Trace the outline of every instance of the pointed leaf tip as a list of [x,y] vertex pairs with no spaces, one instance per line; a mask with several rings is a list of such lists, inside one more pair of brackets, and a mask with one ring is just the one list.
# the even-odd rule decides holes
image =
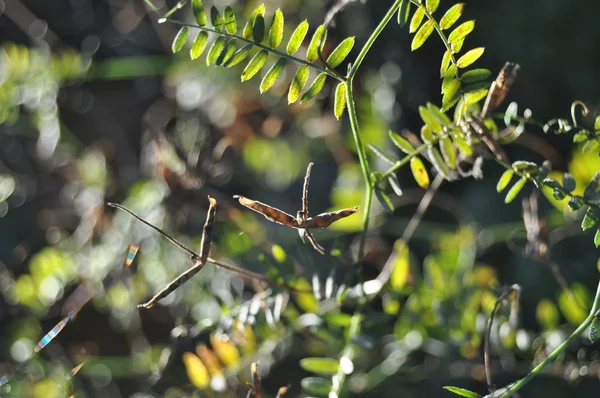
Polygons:
[[301,99],[301,103],[307,102],[315,97],[322,89],[326,80],[327,74],[325,73],[320,73],[315,79],[309,88],[304,94]]
[[179,52],[183,47],[186,43],[188,38],[189,32],[189,30],[187,26],[183,26],[178,32],[173,41],[172,46],[172,52],[175,53]]
[[435,21],[429,20],[424,23],[415,35],[411,44],[411,51],[414,51],[421,47],[430,36],[434,30]]

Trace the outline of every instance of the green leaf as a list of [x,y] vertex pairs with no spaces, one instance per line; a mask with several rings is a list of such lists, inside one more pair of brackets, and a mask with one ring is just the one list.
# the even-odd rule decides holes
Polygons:
[[589,337],[592,344],[594,344],[600,341],[600,321],[599,319],[595,317],[592,321],[592,323],[590,327],[590,333]]
[[321,396],[327,396],[329,392],[333,387],[331,381],[318,377],[307,377],[301,380],[301,385],[305,392],[306,392],[310,395]]
[[450,118],[435,105],[429,102],[425,105],[427,105],[427,109],[430,113],[436,120],[438,122],[443,126],[447,126],[451,124],[452,122]]
[[251,44],[247,44],[235,52],[233,56],[226,61],[224,62],[224,66],[230,68],[228,67],[232,67],[236,65],[245,59],[250,53],[253,47],[253,45]]
[[376,186],[375,193],[375,194],[379,202],[385,211],[389,214],[393,214],[394,210],[394,207],[392,202],[388,195],[381,189],[377,187]]
[[500,178],[497,184],[497,192],[501,192],[502,191],[507,187],[511,180],[515,172],[511,169],[506,169]]
[[280,44],[283,38],[284,28],[284,16],[281,10],[277,9],[273,17],[273,20],[269,32],[269,43],[270,47],[276,49]]
[[213,43],[210,48],[209,52],[207,56],[206,63],[209,66],[216,62],[217,59],[223,50],[225,46],[226,41],[226,37],[224,36],[219,36]]
[[458,68],[453,64],[451,64],[447,70],[444,76],[442,81],[441,92],[445,94],[447,87],[452,81],[453,80],[457,79]]
[[188,38],[189,32],[189,30],[187,26],[183,26],[178,32],[173,41],[172,45],[172,49],[173,53],[176,53],[180,51],[186,43]]
[[484,54],[485,48],[483,47],[480,47],[470,50],[458,59],[457,64],[458,68],[465,68],[469,66],[482,56],[483,52]]
[[426,0],[426,6],[427,10],[431,13],[434,13],[437,9],[439,6],[439,0]]
[[430,180],[429,175],[422,160],[417,156],[413,156],[410,161],[410,165],[411,171],[415,180],[420,187],[424,189],[428,188],[430,184]]
[[422,126],[421,130],[421,134],[420,134],[423,141],[427,144],[431,144],[434,140],[434,135],[432,130],[430,126],[426,124]]
[[265,92],[271,88],[281,74],[285,67],[287,62],[285,58],[281,57],[272,66],[264,77],[260,85],[260,91],[261,93]]
[[309,88],[302,97],[300,102],[303,103],[308,101],[315,97],[322,89],[326,80],[327,74],[323,72],[316,77],[313,82]]
[[410,25],[409,29],[409,33],[413,33],[417,31],[422,22],[425,15],[425,8],[422,6],[420,6],[413,15]]
[[230,59],[236,51],[237,43],[237,39],[233,38],[232,38],[221,52],[218,57],[215,63],[218,67],[222,65]]
[[403,194],[401,187],[401,186],[397,177],[396,174],[391,174],[388,178],[390,185],[394,191],[394,193],[398,196],[402,196]]
[[429,37],[434,30],[434,20],[428,20],[423,24],[414,37],[411,46],[411,51],[414,51],[423,45],[424,43]]
[[469,157],[473,155],[473,150],[467,140],[463,138],[461,134],[462,134],[460,130],[456,130],[458,131],[453,131],[453,139],[454,143],[459,150],[464,154]]
[[440,68],[440,78],[444,77],[445,74],[448,69],[451,60],[452,54],[450,50],[446,50],[443,56]]
[[338,360],[330,358],[318,357],[312,357],[310,358],[304,358],[300,360],[300,366],[305,370],[309,372],[325,375],[333,375],[337,373],[339,366]]
[[582,221],[581,227],[583,231],[584,231],[593,227],[600,220],[600,216],[594,207],[589,207],[587,210],[585,215]]
[[450,175],[450,172],[439,150],[434,146],[432,146],[427,149],[431,162],[436,169],[444,178],[449,179]]
[[355,37],[349,37],[341,42],[333,51],[329,56],[326,61],[330,68],[335,68],[341,64],[347,56],[351,50],[353,46],[355,41]]
[[382,150],[378,148],[374,145],[370,143],[369,142],[368,147],[374,154],[375,154],[383,160],[392,165],[396,164],[396,159],[392,156]]
[[440,147],[442,154],[447,165],[452,169],[456,169],[457,165],[456,152],[452,140],[448,137],[446,137],[441,140]]
[[301,92],[305,85],[309,76],[309,70],[307,65],[300,65],[293,79],[289,89],[288,96],[288,104],[296,102],[299,97]]
[[390,138],[395,145],[403,152],[408,155],[409,155],[415,151],[415,148],[411,145],[409,141],[404,138],[400,135],[390,130],[389,133]]
[[268,57],[268,51],[263,49],[257,53],[253,57],[246,66],[241,76],[241,82],[246,81],[252,78],[264,65]]
[[237,25],[235,16],[233,10],[231,6],[227,5],[224,11],[224,16],[223,20],[226,32],[230,34],[235,34],[237,31]]
[[339,120],[343,114],[346,104],[346,85],[342,82],[337,85],[335,93],[334,114],[337,120]]
[[216,31],[221,31],[223,24],[223,20],[218,10],[215,6],[211,6],[211,23]]
[[443,129],[442,125],[440,124],[429,110],[429,109],[423,106],[419,106],[419,113],[422,119],[431,129],[431,130],[437,134],[441,133]]
[[442,30],[448,29],[459,19],[462,14],[464,7],[465,3],[458,3],[449,9],[440,20],[440,26]]
[[443,388],[458,395],[469,398],[482,398],[482,396],[476,393],[469,390],[464,389],[452,386],[444,386]]
[[391,259],[393,262],[393,268],[390,277],[390,285],[395,292],[401,291],[408,281],[408,278],[410,274],[410,269],[409,252],[408,247],[404,241],[398,238],[394,244]]
[[192,10],[196,21],[199,26],[202,26],[206,25],[206,14],[201,0],[192,0]]
[[319,53],[322,49],[325,43],[327,35],[327,31],[325,25],[320,25],[314,33],[308,48],[306,56],[306,61],[313,62],[318,59]]
[[476,69],[465,72],[461,77],[461,82],[465,84],[468,84],[478,82],[486,79],[491,75],[491,71],[487,69]]
[[459,41],[465,38],[473,30],[475,25],[475,21],[471,20],[463,23],[453,30],[449,36],[448,40],[451,44]]
[[446,111],[452,107],[460,98],[461,94],[460,89],[461,87],[459,79],[455,79],[450,81],[445,90],[442,100],[442,111]]
[[287,45],[286,51],[289,55],[293,55],[298,49],[301,45],[305,37],[309,27],[307,20],[304,20],[295,30],[292,35]]
[[527,177],[523,177],[517,181],[511,188],[508,192],[505,198],[505,203],[507,204],[513,201],[514,199],[522,189],[526,183],[527,181]]
[[599,131],[600,129],[600,115],[596,117],[594,125],[594,129],[595,131]]
[[478,102],[487,96],[488,90],[488,88],[483,88],[478,90],[470,92],[465,95],[465,103],[469,105],[474,104]]
[[208,33],[205,31],[200,31],[197,35],[194,41],[190,50],[190,58],[193,60],[197,59],[202,53],[205,49],[208,37]]
[[453,53],[457,53],[460,52],[463,46],[465,39],[466,38],[462,38],[462,39],[456,41],[452,43],[451,44],[451,48]]
[[402,0],[402,1],[399,8],[397,21],[398,23],[401,27],[405,26],[408,21],[410,14],[410,6],[411,4],[409,0]]
[[596,232],[594,239],[594,243],[596,247],[600,247],[600,230],[599,228]]
[[256,8],[251,15],[244,28],[243,33],[243,37],[246,39],[251,40],[253,37],[253,31],[254,23],[258,15],[264,16],[265,12],[265,6],[263,3],[262,5]]
[[260,14],[258,15],[257,15],[254,21],[253,28],[253,34],[252,32],[253,41],[257,43],[261,43],[264,39],[265,33],[265,25],[264,16]]

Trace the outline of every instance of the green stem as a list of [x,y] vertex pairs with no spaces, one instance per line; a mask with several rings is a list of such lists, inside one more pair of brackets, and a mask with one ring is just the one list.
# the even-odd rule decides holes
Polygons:
[[600,284],[599,282],[595,298],[588,316],[578,328],[559,346],[543,361],[534,368],[528,375],[511,385],[501,397],[502,398],[507,398],[520,389],[539,373],[549,364],[555,360],[568,346],[572,342],[587,329],[587,327],[591,324],[595,317],[596,313],[600,307]]
[[377,38],[394,15],[400,6],[401,0],[396,0],[372,33],[371,35],[363,46],[357,57],[353,63],[347,77],[349,81],[354,77],[366,55],[370,49]]

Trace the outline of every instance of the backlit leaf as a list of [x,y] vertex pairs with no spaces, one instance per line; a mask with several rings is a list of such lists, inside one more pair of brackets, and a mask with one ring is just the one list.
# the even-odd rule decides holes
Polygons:
[[210,48],[206,61],[207,65],[211,65],[216,62],[217,59],[223,50],[225,46],[226,41],[226,37],[224,36],[219,36],[213,43]]
[[309,76],[309,70],[307,65],[300,65],[293,79],[289,89],[288,96],[288,104],[296,102],[300,95],[306,83]]
[[242,73],[241,77],[241,81],[246,81],[253,77],[264,65],[268,57],[268,51],[263,49],[254,55],[254,56],[249,62]]
[[410,25],[409,29],[409,33],[413,33],[417,31],[422,22],[425,15],[425,8],[422,6],[420,6],[413,15]]
[[325,43],[327,35],[327,31],[325,25],[320,25],[317,29],[313,35],[308,48],[306,56],[306,61],[313,62],[318,59],[319,53],[322,49]]
[[410,271],[409,252],[408,247],[404,241],[398,238],[394,244],[394,249],[389,260],[387,261],[393,261],[393,267],[390,278],[390,285],[395,292],[400,291],[406,285]]
[[196,21],[199,26],[202,26],[206,25],[206,14],[201,0],[192,0],[192,10]]
[[417,156],[410,159],[410,165],[411,171],[415,180],[420,187],[424,189],[428,188],[430,184],[430,180],[429,175],[422,160]]
[[482,398],[482,396],[476,393],[469,390],[463,389],[458,387],[450,386],[444,386],[443,388],[457,395],[469,398]]
[[448,68],[444,76],[442,81],[441,92],[445,94],[447,87],[452,81],[457,79],[458,68],[453,64],[451,64]]
[[443,129],[442,125],[439,123],[429,110],[424,106],[419,106],[419,113],[422,119],[432,130],[434,132],[437,134],[441,133]]
[[189,30],[187,26],[183,26],[178,32],[173,41],[172,45],[172,49],[173,53],[175,53],[181,50],[186,43],[188,38],[189,32]]
[[440,27],[445,30],[449,28],[459,19],[462,14],[464,7],[465,3],[458,3],[449,9],[440,20]]
[[451,124],[452,122],[450,118],[435,105],[429,102],[426,104],[427,108],[427,109],[430,113],[436,120],[438,122],[443,126],[447,126]]
[[485,48],[483,47],[479,47],[474,49],[470,50],[458,59],[457,64],[458,68],[465,68],[469,66],[473,63],[478,59],[479,59],[484,52]]
[[243,31],[243,37],[246,39],[251,40],[253,37],[253,29],[254,23],[258,15],[260,15],[264,16],[265,12],[265,7],[263,3],[262,5],[256,8],[251,15],[246,24]]
[[388,214],[393,214],[394,210],[393,204],[390,199],[388,195],[381,189],[377,187],[375,189],[375,193],[376,197],[383,208]]
[[182,361],[185,367],[188,377],[193,385],[198,389],[202,390],[207,388],[210,384],[210,376],[207,368],[200,358],[193,353],[189,352],[184,352],[182,356]]
[[450,172],[440,152],[436,146],[432,146],[427,149],[431,161],[433,165],[436,169],[444,178],[449,179],[450,176]]
[[514,199],[523,188],[527,181],[527,177],[523,177],[517,181],[511,188],[508,192],[505,198],[505,203],[509,203],[513,201]]
[[277,9],[273,17],[273,20],[269,32],[269,44],[273,49],[277,48],[280,44],[283,38],[284,28],[284,16],[281,10]]
[[327,74],[323,72],[318,75],[315,79],[311,85],[302,97],[300,102],[303,103],[308,101],[315,97],[322,89],[326,80]]
[[200,31],[197,35],[194,41],[190,50],[190,58],[193,60],[197,59],[202,53],[205,49],[208,37],[208,33],[205,31]]
[[515,172],[511,169],[507,169],[502,175],[499,180],[496,188],[498,193],[502,191],[507,187],[511,180]]
[[454,105],[460,98],[461,94],[460,89],[461,87],[459,79],[455,79],[450,81],[445,90],[442,100],[442,111],[446,111]]
[[589,207],[587,210],[585,215],[582,221],[581,227],[583,231],[584,231],[593,227],[600,219],[600,215],[594,207]]
[[224,63],[225,68],[226,67],[231,67],[236,65],[245,59],[250,53],[253,47],[253,45],[251,44],[247,44],[235,52],[233,56]]
[[448,137],[446,137],[441,140],[440,147],[443,157],[446,163],[450,168],[455,169],[457,168],[456,152],[452,140]]
[[464,154],[469,157],[473,154],[473,150],[470,145],[465,138],[464,139],[461,135],[460,129],[456,132],[453,131],[453,137],[454,143],[459,150]]
[[318,301],[311,292],[311,286],[307,280],[301,277],[297,279],[294,287],[299,291],[302,291],[294,294],[299,308],[305,312],[312,313],[316,312],[318,305]]
[[451,44],[458,41],[463,39],[473,30],[475,25],[475,21],[471,20],[463,23],[453,30],[449,36],[448,39]]
[[403,152],[408,155],[412,153],[416,150],[415,149],[410,143],[410,142],[400,135],[390,130],[389,133],[390,138],[395,145]]
[[411,44],[411,51],[414,51],[423,45],[425,41],[429,38],[434,29],[434,20],[427,20],[421,27],[415,35]]
[[431,127],[426,124],[422,126],[421,131],[421,139],[427,144],[432,144],[435,138],[432,130]]
[[398,12],[397,20],[398,24],[402,27],[407,24],[410,14],[410,4],[411,4],[409,0],[402,0]]
[[463,39],[457,40],[451,43],[451,48],[453,53],[457,53],[461,51],[462,48],[465,41],[465,38],[461,38]]
[[253,39],[256,43],[260,43],[264,40],[265,32],[265,25],[264,16],[260,14],[258,15],[257,15],[254,21],[253,28]]
[[594,243],[596,247],[600,247],[600,229],[598,229],[595,234],[594,239]]
[[337,85],[335,93],[334,109],[334,113],[335,117],[339,120],[343,113],[346,105],[346,85],[342,82]]
[[335,68],[341,64],[347,56],[351,50],[353,46],[355,41],[354,37],[349,37],[341,42],[333,51],[328,57],[326,62],[331,68]]
[[287,45],[286,52],[290,55],[294,54],[298,49],[301,45],[305,37],[309,27],[307,20],[304,20],[295,30],[292,35]]
[[276,61],[266,74],[263,79],[260,85],[260,91],[261,93],[265,92],[271,88],[281,74],[284,69],[287,62],[285,58],[281,57]]
[[212,5],[211,10],[211,23],[216,31],[221,31],[223,24],[223,20],[220,13],[216,7]]
[[439,6],[439,4],[440,0],[426,0],[426,7],[427,9],[430,13],[434,13],[437,9]]
[[440,77],[444,77],[445,74],[450,64],[452,54],[450,50],[446,50],[443,56],[440,68]]
[[237,41],[237,39],[233,38],[226,44],[226,45],[219,55],[215,63],[215,64],[219,66],[222,65],[230,59],[236,51]]
[[316,357],[311,358],[303,358],[299,363],[301,367],[305,370],[309,372],[325,375],[333,375],[337,373],[339,366],[338,360],[330,358]]
[[468,84],[478,82],[486,79],[491,75],[491,71],[487,69],[476,69],[465,72],[461,77],[461,81],[465,84]]
[[237,25],[235,16],[233,10],[231,6],[227,5],[224,11],[224,15],[223,20],[226,32],[230,33],[231,34],[235,34],[237,31]]
[[474,104],[478,102],[487,96],[488,90],[488,88],[483,88],[478,90],[470,92],[465,95],[465,103],[468,105]]

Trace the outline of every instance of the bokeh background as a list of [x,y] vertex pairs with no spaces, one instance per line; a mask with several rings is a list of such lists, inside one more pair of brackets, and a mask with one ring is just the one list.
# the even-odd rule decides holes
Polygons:
[[[210,266],[154,309],[141,311],[134,307],[192,264],[185,255],[144,225],[105,206],[107,201],[122,203],[197,249],[210,195],[219,202],[212,257],[273,277],[296,278],[299,285],[315,279],[342,285],[378,275],[423,194],[406,169],[398,173],[405,195],[395,198],[393,216],[376,209],[365,262],[356,269],[318,255],[301,243],[295,231],[270,223],[235,204],[232,195],[241,194],[293,213],[300,208],[304,173],[308,162],[314,162],[309,199],[312,214],[362,204],[363,184],[347,121],[334,119],[331,81],[316,101],[288,106],[285,97],[291,71],[267,94],[258,95],[258,79],[239,83],[240,68],[208,68],[202,59],[190,61],[185,50],[173,56],[170,47],[178,26],[158,23],[157,17],[142,0],[0,0],[0,372],[10,379],[0,394],[26,396],[245,396],[250,362],[260,359],[266,395],[288,384],[290,397],[301,394],[301,379],[311,375],[298,364],[306,356],[336,356],[346,345],[340,328],[355,308],[338,309],[339,319],[301,317],[324,305]],[[418,270],[435,256],[441,263],[469,248],[481,278],[522,286],[520,329],[528,338],[518,344],[498,337],[494,382],[501,386],[525,374],[533,361],[563,339],[582,317],[565,302],[553,277],[544,266],[508,249],[506,238],[522,225],[520,200],[506,206],[494,186],[503,169],[487,161],[482,181],[467,180],[444,184],[411,242],[411,262]],[[599,112],[599,35],[596,23],[600,5],[593,1],[506,1],[499,2],[467,1],[464,18],[477,20],[466,45],[487,47],[478,65],[496,73],[507,60],[521,64],[521,72],[506,102],[515,101],[542,123],[556,117],[568,118],[572,101],[583,99],[591,110],[588,122]],[[481,343],[482,310],[449,326],[430,324],[418,317],[430,303],[412,308],[412,324],[397,321],[407,300],[391,295],[368,305],[356,376],[346,393],[355,396],[451,397],[441,386],[452,384],[484,392]],[[409,32],[391,22],[373,47],[357,77],[357,100],[363,140],[394,153],[387,129],[420,131],[419,105],[440,102],[439,64],[443,53],[441,41],[432,38],[417,52],[411,53]],[[580,233],[579,215],[541,197],[540,213],[552,230],[558,228],[565,237],[551,249],[552,258],[582,300],[593,295],[598,279],[598,252],[592,244],[592,233]],[[597,346],[582,338],[547,374],[533,381],[524,396],[588,396],[600,388]],[[533,128],[507,149],[510,159],[551,160],[555,170],[572,172],[581,187],[600,169],[598,153],[581,154],[569,135],[552,135]],[[351,60],[392,2],[385,0],[354,1],[336,15],[330,28],[328,50],[348,36],[357,36]],[[266,1],[267,14],[280,7],[286,18],[286,36],[305,18],[315,28],[337,2],[314,0]],[[325,246],[344,252],[354,251],[361,217],[354,217],[316,235]],[[71,310],[79,313],[54,341],[32,359],[36,342]],[[231,4],[242,24],[259,2],[214,0],[218,8]],[[446,296],[442,313],[452,319],[462,301]],[[207,383],[191,376],[198,357],[210,373]],[[141,247],[132,267],[123,267],[130,243]],[[174,15],[192,22],[189,3]],[[155,5],[165,11],[176,3],[154,0]],[[84,362],[78,374],[70,379],[71,368]],[[278,321],[275,305],[286,307]],[[440,10],[455,3],[442,0]],[[375,156],[374,168],[384,169]]]

